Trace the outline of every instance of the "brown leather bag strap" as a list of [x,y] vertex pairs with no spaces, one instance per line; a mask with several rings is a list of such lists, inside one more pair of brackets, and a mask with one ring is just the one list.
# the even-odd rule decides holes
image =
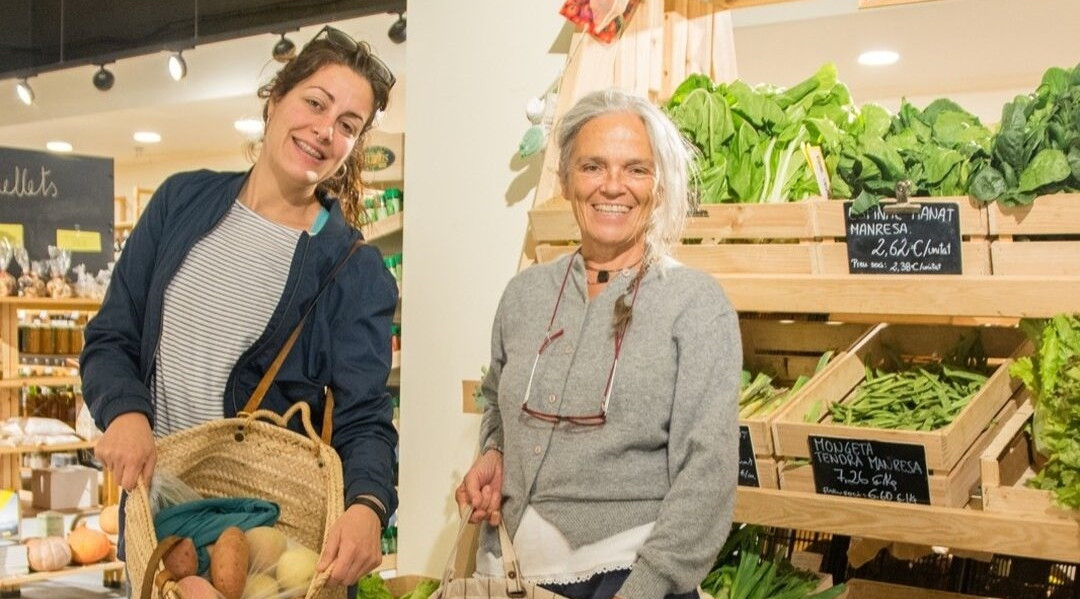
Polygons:
[[161,572],[167,576],[158,579],[158,568],[165,555],[174,547],[183,540],[183,537],[173,535],[167,537],[158,543],[151,555],[144,574],[142,586],[140,592],[140,599],[151,599],[152,595],[152,591],[155,585],[172,579],[171,575],[167,571]]
[[[315,298],[311,303],[299,322],[286,341],[265,373],[244,407],[242,412],[251,413],[257,410],[273,382],[279,370],[302,331],[307,318],[311,313],[320,298],[325,294],[333,280],[353,255],[364,243],[364,239],[359,239],[353,245],[346,256],[340,261],[330,273]],[[328,433],[325,424],[327,419],[324,414],[324,425],[323,436],[327,438]],[[328,407],[333,407],[328,403]]]
[[331,389],[327,387],[326,392],[326,399],[324,403],[324,409],[323,420],[321,430],[321,439],[324,444],[330,445],[332,435],[333,423],[333,411],[335,406],[333,393]]

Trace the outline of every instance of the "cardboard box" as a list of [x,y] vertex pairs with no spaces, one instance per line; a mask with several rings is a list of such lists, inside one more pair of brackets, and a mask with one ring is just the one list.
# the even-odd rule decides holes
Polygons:
[[90,507],[98,503],[98,471],[84,466],[70,466],[59,468],[33,469],[31,476],[31,486],[33,497],[32,505],[36,508],[57,510]]

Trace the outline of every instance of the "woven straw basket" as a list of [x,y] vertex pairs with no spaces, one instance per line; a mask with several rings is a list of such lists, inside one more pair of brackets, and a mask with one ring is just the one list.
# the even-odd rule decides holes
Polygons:
[[[157,467],[174,474],[204,497],[251,497],[276,502],[280,507],[280,518],[276,526],[288,537],[319,553],[331,525],[342,514],[344,494],[341,463],[337,453],[320,439],[311,424],[309,406],[298,402],[283,415],[263,410],[211,422],[164,437],[157,442]],[[147,488],[141,482],[127,500],[125,515],[126,564],[135,595],[155,599],[179,599],[177,585],[158,562],[148,577],[147,570],[158,543]],[[329,569],[315,577],[305,596],[309,599],[345,599],[345,588],[322,588],[330,575]],[[283,428],[297,412],[301,417],[306,436]]]

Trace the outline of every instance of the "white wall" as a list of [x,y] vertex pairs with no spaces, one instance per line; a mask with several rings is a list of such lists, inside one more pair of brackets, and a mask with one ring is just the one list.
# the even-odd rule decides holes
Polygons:
[[405,227],[402,338],[402,412],[398,568],[399,573],[440,575],[458,522],[451,494],[475,456],[479,416],[461,413],[461,380],[477,378],[488,359],[491,322],[504,285],[515,273],[532,200],[531,187],[540,163],[514,159],[517,144],[529,124],[524,115],[525,101],[547,89],[566,59],[554,50],[565,22],[551,2],[496,3],[466,0],[452,2],[417,0],[409,3],[407,65],[412,76],[406,95]]

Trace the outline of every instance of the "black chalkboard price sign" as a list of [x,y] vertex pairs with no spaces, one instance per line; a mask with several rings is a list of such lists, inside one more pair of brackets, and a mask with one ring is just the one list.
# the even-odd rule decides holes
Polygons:
[[748,426],[742,425],[739,428],[740,432],[739,447],[739,465],[738,484],[743,486],[760,487],[755,456],[750,433]]
[[810,436],[808,441],[816,490],[819,494],[869,498],[893,502],[930,504],[929,482],[924,449],[921,445],[819,436]]
[[849,269],[850,274],[962,274],[962,268],[958,203],[940,202],[923,202],[916,213],[909,214],[889,214],[881,204],[860,215],[852,214],[852,202],[845,202],[845,224]]

